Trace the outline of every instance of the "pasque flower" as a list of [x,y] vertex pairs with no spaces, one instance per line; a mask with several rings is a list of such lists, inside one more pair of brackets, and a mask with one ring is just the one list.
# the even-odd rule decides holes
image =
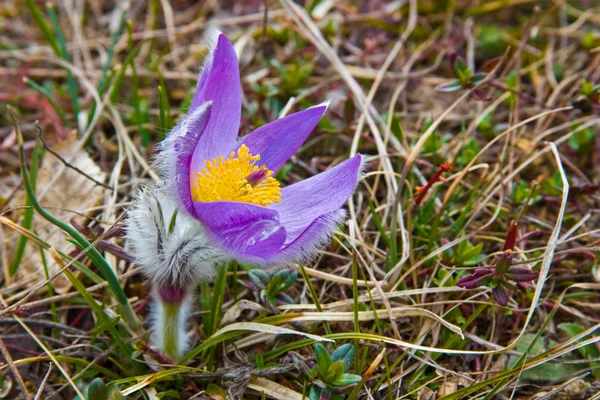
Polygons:
[[[242,92],[236,54],[232,45],[223,34],[219,35],[202,72],[188,112],[159,146],[157,167],[165,186],[159,190],[145,190],[130,217],[130,237],[138,257],[138,264],[155,284],[159,300],[171,304],[187,298],[197,280],[211,275],[217,262],[233,259],[263,267],[285,265],[312,257],[318,248],[327,242],[346,215],[342,207],[355,188],[361,171],[362,157],[358,155],[324,172],[294,184],[281,188],[274,174],[301,146],[326,111],[327,104],[318,105],[266,124],[238,140]],[[182,349],[178,349],[173,357],[180,355]]]

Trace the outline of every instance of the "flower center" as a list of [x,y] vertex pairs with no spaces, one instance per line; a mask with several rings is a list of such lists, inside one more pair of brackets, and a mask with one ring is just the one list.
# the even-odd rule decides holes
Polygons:
[[249,203],[264,206],[280,202],[280,195],[281,189],[277,180],[272,177],[273,172],[264,166],[257,166],[256,162],[260,160],[260,155],[252,155],[247,146],[241,145],[237,152],[233,151],[225,161],[221,155],[218,159],[206,160],[206,166],[197,174],[198,186],[193,188],[193,201],[208,202],[223,200]]

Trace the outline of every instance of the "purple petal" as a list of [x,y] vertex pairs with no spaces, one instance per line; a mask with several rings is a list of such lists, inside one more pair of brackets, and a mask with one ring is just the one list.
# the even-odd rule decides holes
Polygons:
[[195,181],[196,176],[194,171],[190,171],[190,165],[194,151],[199,140],[208,123],[211,111],[211,102],[206,102],[187,114],[183,120],[179,123],[159,145],[159,152],[157,155],[158,166],[157,168],[162,178],[166,180],[169,185],[173,185],[173,191],[176,195],[178,201],[189,214],[194,214],[191,191],[190,180]]
[[315,256],[317,250],[327,244],[330,240],[334,233],[346,218],[346,212],[342,209],[337,210],[321,216],[315,220],[299,235],[291,242],[286,245],[274,258],[270,264],[283,265],[306,261]]
[[[206,160],[223,155],[228,155],[235,146],[241,115],[241,90],[240,75],[235,51],[232,45],[224,35],[220,33],[216,47],[209,57],[199,80],[197,89],[192,101],[190,110],[193,110],[207,101],[212,101],[211,115],[204,133],[200,137],[192,158],[192,173],[199,171],[205,164]],[[192,178],[192,186],[196,183]]]
[[318,218],[340,209],[351,195],[355,189],[361,169],[362,157],[358,155],[324,172],[282,189],[281,194],[281,202],[268,207],[279,213],[281,225],[285,228],[287,235],[287,246],[297,238]]
[[214,202],[194,202],[195,215],[213,238],[222,248],[228,256],[243,262],[264,264],[280,251],[286,241],[286,232],[279,222],[279,215],[275,210],[247,203],[222,201]]
[[273,171],[277,171],[298,149],[305,141],[322,117],[328,106],[324,104],[312,107],[271,122],[257,129],[244,137],[240,144],[246,145],[252,154],[260,154],[260,163]]

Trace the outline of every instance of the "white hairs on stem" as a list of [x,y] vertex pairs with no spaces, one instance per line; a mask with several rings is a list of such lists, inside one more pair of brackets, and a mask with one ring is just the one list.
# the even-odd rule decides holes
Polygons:
[[195,220],[184,212],[178,212],[177,202],[166,193],[166,188],[145,188],[138,196],[136,203],[129,213],[127,235],[136,258],[136,263],[146,277],[157,285],[176,285],[180,287],[186,287],[202,279],[207,279],[213,276],[217,264],[225,259],[222,253],[212,245],[202,226]]
[[150,343],[151,347],[175,361],[180,360],[185,354],[189,348],[190,342],[189,322],[191,314],[191,308],[193,301],[193,288],[188,289],[184,298],[176,304],[170,304],[162,301],[155,286],[153,289],[153,295],[154,299],[151,310],[150,319],[151,330]]

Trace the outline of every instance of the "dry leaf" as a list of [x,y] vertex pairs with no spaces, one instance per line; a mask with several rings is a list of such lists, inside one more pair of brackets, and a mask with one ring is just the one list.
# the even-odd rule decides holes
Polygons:
[[[86,214],[88,209],[101,203],[103,198],[103,188],[71,168],[66,168],[58,177],[56,173],[64,168],[64,164],[52,154],[46,153],[38,172],[36,190],[40,204],[56,217],[64,221],[74,217],[74,212]],[[100,182],[105,182],[106,175],[87,153],[84,149],[77,150],[79,143],[74,132],[65,140],[50,148],[74,166]],[[28,288],[45,279],[45,275],[38,246],[28,242],[26,253],[14,279],[19,280],[33,276],[38,278],[28,284]],[[33,228],[42,239],[53,247],[68,253],[74,247],[66,241],[66,236],[62,231],[39,216],[35,214]],[[65,277],[58,277],[53,284],[56,291],[63,294],[71,285]],[[58,267],[51,258],[46,258],[50,276],[58,271]],[[22,206],[25,202],[25,195],[17,197],[11,206],[16,207]],[[17,242],[16,236],[11,242],[13,249]]]
[[303,395],[284,386],[264,378],[256,377],[251,379],[248,385],[248,388],[261,392],[268,396],[272,397],[279,400],[303,400]]

